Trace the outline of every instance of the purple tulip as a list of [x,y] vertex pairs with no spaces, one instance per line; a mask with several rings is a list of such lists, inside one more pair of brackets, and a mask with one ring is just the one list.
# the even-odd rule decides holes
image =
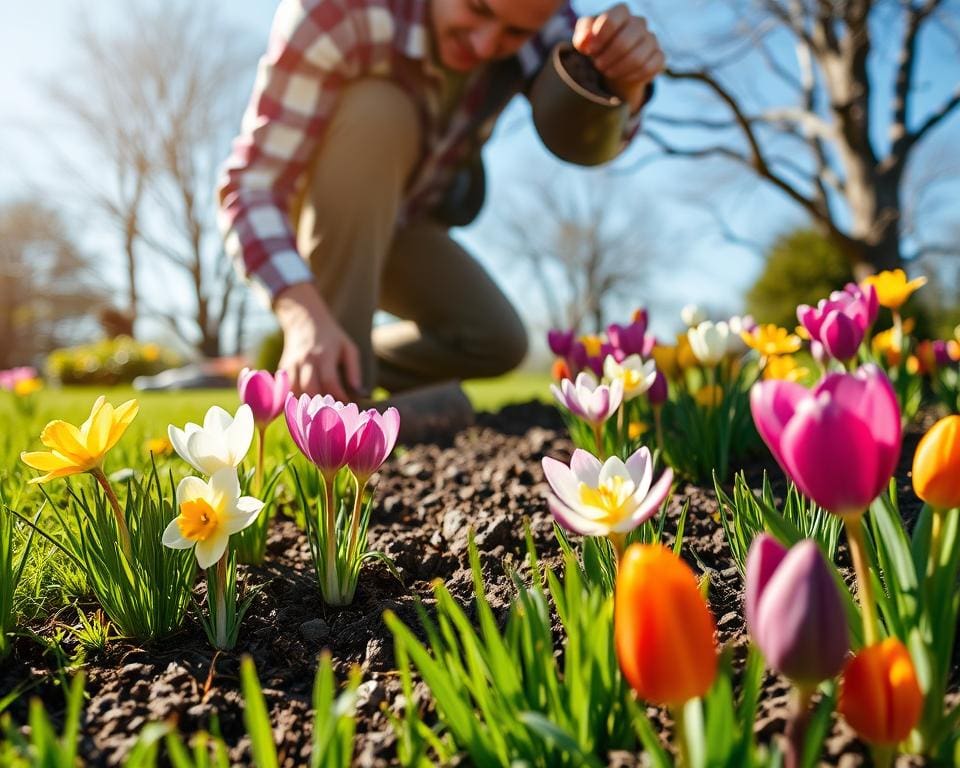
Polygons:
[[668,399],[668,383],[666,378],[662,372],[658,369],[653,383],[646,393],[648,400],[652,406],[662,405]]
[[747,625],[750,633],[771,668],[803,687],[812,687],[839,674],[844,665],[849,648],[846,616],[842,600],[831,572],[816,542],[807,538],[788,550],[768,534],[761,534],[752,543],[747,559],[745,604]]
[[264,370],[252,370],[244,367],[238,378],[238,391],[241,401],[251,407],[255,422],[260,429],[264,429],[283,411],[290,388],[289,377],[286,371],[280,371],[274,376]]
[[883,372],[873,364],[861,367],[855,374],[830,373],[810,391],[796,383],[780,380],[768,380],[756,383],[750,392],[751,410],[759,433],[781,466],[803,493],[823,507],[841,516],[860,515],[886,486],[896,466],[901,447],[901,415],[893,388]]
[[831,311],[826,317],[821,327],[820,340],[827,354],[834,359],[842,361],[848,360],[854,356],[863,340],[863,333],[858,327],[855,321],[840,311]]
[[347,458],[346,463],[362,485],[377,471],[392,451],[396,443],[400,424],[400,416],[396,408],[390,407],[382,414],[375,409],[370,409],[360,415],[358,425],[350,438],[346,451]]
[[573,329],[566,331],[562,331],[558,329],[550,329],[547,334],[548,344],[554,355],[565,358],[570,356],[575,338],[575,332]]
[[312,397],[304,394],[299,399],[290,393],[287,398],[284,411],[289,431],[298,448],[329,479],[348,462],[348,443],[359,425],[360,415],[357,406],[352,403],[344,405],[329,395]]
[[585,369],[588,364],[588,356],[586,346],[580,341],[576,339],[571,346],[569,358],[568,358],[571,369],[571,373],[576,374]]

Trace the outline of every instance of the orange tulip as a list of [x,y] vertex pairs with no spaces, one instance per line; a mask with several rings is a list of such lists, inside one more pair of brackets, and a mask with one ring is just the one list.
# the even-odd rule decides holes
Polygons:
[[866,741],[877,744],[895,744],[906,738],[919,720],[923,709],[923,698],[910,655],[903,643],[892,637],[864,648],[847,664],[841,682],[838,709],[851,727]]
[[714,681],[717,665],[717,651],[714,637],[715,625],[714,620],[699,590],[696,576],[672,551],[660,545],[633,544],[627,549],[620,562],[615,595],[615,643],[621,669],[628,682],[645,701],[676,707],[690,699],[704,695]]
[[912,471],[913,488],[917,496],[935,508],[943,510],[960,507],[960,415],[950,415],[935,423],[919,442],[914,457]]

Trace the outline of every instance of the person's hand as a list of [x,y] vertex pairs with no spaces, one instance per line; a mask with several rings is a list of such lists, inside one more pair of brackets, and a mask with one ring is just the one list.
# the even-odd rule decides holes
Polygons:
[[284,335],[284,346],[279,368],[287,371],[294,394],[330,394],[344,403],[352,399],[344,385],[344,381],[355,394],[361,390],[360,362],[357,347],[337,323],[332,316],[313,285],[304,283],[292,286],[280,293],[274,303],[274,310]]
[[665,68],[665,57],[656,37],[648,28],[645,18],[631,15],[627,5],[620,3],[596,16],[586,16],[579,19],[574,30],[573,45],[580,52],[590,57],[613,93],[628,103],[633,114],[642,106],[648,85]]

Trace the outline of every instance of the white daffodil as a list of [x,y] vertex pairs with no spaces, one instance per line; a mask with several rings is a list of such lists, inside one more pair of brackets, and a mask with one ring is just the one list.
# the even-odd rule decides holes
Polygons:
[[179,514],[167,527],[162,536],[162,544],[173,549],[194,549],[199,566],[204,569],[209,568],[218,562],[226,551],[230,536],[246,528],[254,522],[263,506],[263,502],[250,496],[240,496],[240,487],[237,472],[233,467],[224,467],[215,472],[208,482],[196,477],[186,477],[178,485],[176,495]]
[[697,304],[687,304],[680,310],[681,318],[684,324],[689,328],[693,328],[706,320],[706,314]]
[[694,355],[702,365],[710,366],[718,364],[723,358],[729,349],[730,328],[728,324],[722,321],[715,323],[704,321],[695,327],[688,329],[687,335]]
[[611,381],[620,380],[623,385],[623,401],[629,401],[646,392],[652,385],[656,377],[656,364],[653,358],[644,362],[640,355],[632,354],[627,357],[619,364],[611,354],[607,356],[604,362],[604,376]]
[[557,522],[566,529],[583,535],[598,536],[626,533],[654,516],[669,492],[673,477],[672,470],[667,469],[652,488],[653,463],[649,448],[642,447],[624,462],[614,455],[601,465],[599,459],[583,449],[575,449],[569,466],[548,456],[543,459],[543,469],[552,492],[549,497],[549,507]]
[[212,476],[223,467],[236,468],[243,460],[250,448],[255,429],[253,413],[249,405],[242,404],[234,417],[218,406],[211,407],[206,413],[202,427],[188,422],[182,430],[170,424],[168,431],[169,440],[179,456],[189,463],[198,471],[207,476]]

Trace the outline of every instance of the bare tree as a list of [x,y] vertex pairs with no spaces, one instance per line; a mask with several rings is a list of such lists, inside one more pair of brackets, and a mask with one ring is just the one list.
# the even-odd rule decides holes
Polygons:
[[627,190],[617,187],[611,177],[591,174],[586,183],[556,183],[552,178],[535,181],[499,213],[503,236],[500,244],[511,260],[511,267],[526,269],[544,303],[549,321],[553,327],[601,332],[611,320],[618,303],[640,304],[646,276],[646,262],[650,244],[624,207],[610,203]]
[[77,32],[74,76],[51,87],[53,95],[109,170],[109,176],[77,169],[84,181],[80,193],[109,219],[121,234],[127,274],[129,311],[133,316],[160,318],[183,342],[210,357],[221,353],[221,333],[236,282],[216,229],[214,193],[217,167],[223,159],[242,107],[244,75],[253,59],[243,51],[241,35],[225,26],[210,7],[183,3],[138,2],[126,7],[124,24],[107,32],[88,23]]
[[0,352],[0,369],[20,364],[39,363],[38,357],[62,345],[75,343],[96,332],[96,322],[90,311],[105,301],[103,290],[91,261],[74,246],[72,237],[56,211],[36,199],[9,202],[0,209]]
[[[901,266],[905,257],[920,255],[924,247],[905,252],[904,175],[919,145],[960,110],[960,84],[929,109],[918,106],[931,74],[919,71],[922,42],[933,32],[956,45],[960,3],[946,0],[724,0],[732,22],[728,30],[694,52],[675,52],[668,76],[690,87],[692,109],[648,115],[646,133],[666,155],[694,158],[721,157],[745,167],[786,195],[844,250],[858,276],[880,269]],[[960,83],[960,57],[953,55],[951,63],[955,71],[949,82]],[[891,61],[888,73],[881,73],[885,62]],[[708,60],[701,51],[715,52]]]

